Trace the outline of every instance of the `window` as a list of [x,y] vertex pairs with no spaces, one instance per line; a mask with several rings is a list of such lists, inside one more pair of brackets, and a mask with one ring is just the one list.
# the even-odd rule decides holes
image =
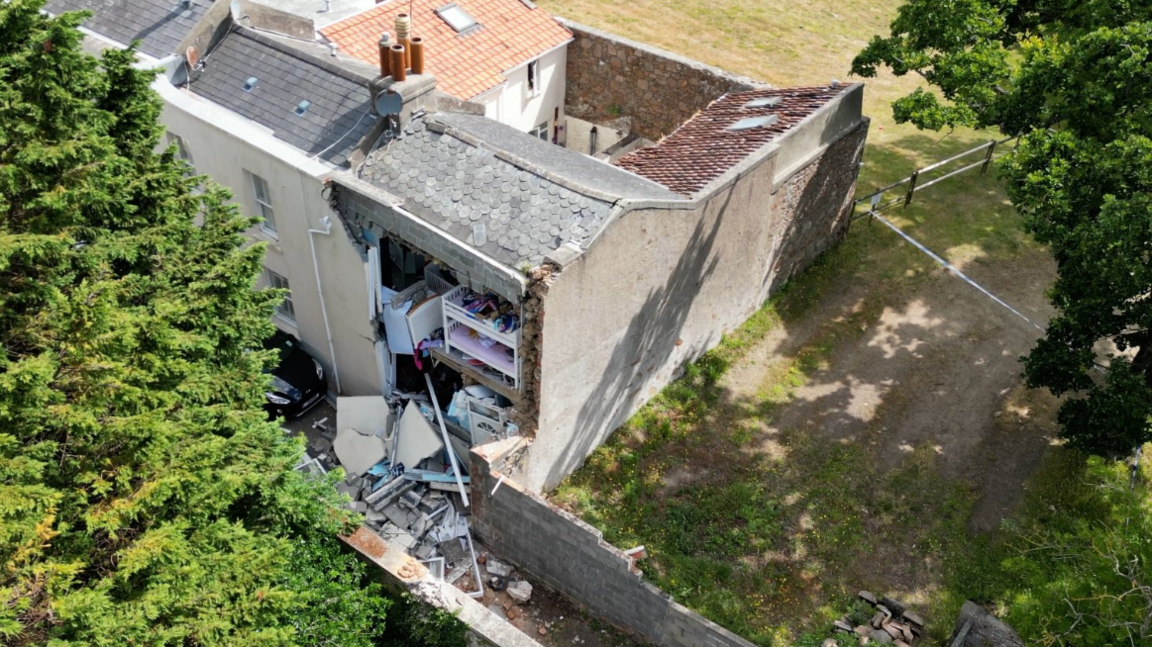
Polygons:
[[258,206],[263,221],[260,226],[264,231],[274,234],[277,232],[270,192],[267,182],[261,177],[246,171],[250,178],[253,189],[254,196]]
[[549,123],[545,121],[529,132],[529,134],[544,141],[549,141]]
[[294,308],[288,280],[280,275],[270,270],[266,270],[268,277],[269,287],[276,289],[282,289],[287,291],[282,302],[276,307],[276,314],[288,321],[294,324],[295,320]]
[[187,148],[183,139],[179,136],[172,133],[167,133],[166,138],[168,145],[176,147],[176,158],[187,163],[189,167],[188,175],[194,174],[194,167],[193,160]]
[[757,117],[751,117],[742,119],[730,125],[727,129],[731,131],[738,131],[769,127],[779,121],[779,115],[772,114],[767,116]]
[[527,63],[527,71],[526,94],[528,98],[537,97],[540,92],[540,85],[538,59]]
[[464,32],[477,26],[476,20],[461,7],[454,3],[452,3],[435,10],[437,14],[457,32]]

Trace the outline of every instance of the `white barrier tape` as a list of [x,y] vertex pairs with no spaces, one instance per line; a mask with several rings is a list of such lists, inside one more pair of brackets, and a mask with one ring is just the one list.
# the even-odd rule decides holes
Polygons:
[[1044,328],[1040,326],[968,277],[944,259],[933,252],[901,230],[875,211],[869,210],[869,215],[876,218],[900,236],[912,244],[955,275],[988,297],[1042,332],[1044,332]]

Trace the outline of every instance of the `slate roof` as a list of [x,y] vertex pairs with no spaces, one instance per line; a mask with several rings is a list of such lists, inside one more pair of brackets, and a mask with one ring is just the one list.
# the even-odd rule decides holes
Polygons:
[[[802,87],[782,89],[761,89],[729,93],[716,100],[654,146],[637,150],[617,159],[615,165],[650,179],[682,195],[691,196],[759,149],[776,139],[852,86],[842,85],[838,87]],[[770,126],[736,131],[727,128],[743,118],[777,115],[779,120]],[[745,108],[751,100],[778,97],[782,100],[778,106]]]
[[506,125],[484,116],[461,114],[438,114],[436,120],[460,133],[483,143],[484,147],[501,152],[507,157],[521,161],[536,170],[562,178],[566,181],[613,197],[637,200],[683,200],[681,196],[652,181],[617,168],[594,158],[522,133]]
[[573,35],[544,10],[522,0],[455,0],[455,4],[472,16],[479,26],[459,34],[434,11],[448,4],[453,0],[387,0],[370,10],[321,29],[322,35],[337,44],[342,51],[374,65],[379,65],[378,40],[386,30],[395,44],[394,20],[397,13],[412,11],[412,35],[425,39],[426,72],[436,77],[440,91],[468,101],[504,82],[503,73],[571,40]]
[[[373,125],[376,117],[370,113],[370,95],[367,84],[369,70],[358,71],[339,60],[284,41],[249,29],[236,27],[205,57],[203,69],[192,75],[189,87],[193,92],[273,130],[276,137],[300,149],[341,166]],[[305,100],[311,103],[301,117],[295,114],[298,105]],[[258,80],[249,92],[243,88],[251,76]]]
[[[625,189],[618,197],[637,198],[674,195],[658,186],[590,158],[537,140],[538,144],[566,153],[573,165],[563,177],[535,165],[532,160],[515,158],[507,152],[506,142],[532,140],[531,136],[480,116],[436,113],[412,120],[405,128],[403,138],[386,137],[359,168],[359,177],[403,200],[403,208],[472,247],[473,224],[483,222],[486,226],[486,242],[479,249],[513,269],[525,261],[536,264],[566,241],[585,242],[603,227],[616,201],[609,195],[586,188],[581,182],[601,180],[600,189]],[[477,138],[479,119],[494,127],[481,133],[487,140]],[[581,175],[588,163],[601,173],[596,176]],[[529,157],[538,157],[537,152],[525,149]]]
[[141,41],[138,50],[153,57],[159,58],[176,53],[177,46],[199,21],[212,5],[212,0],[191,0],[186,9],[180,0],[50,0],[43,9],[54,15],[79,10],[91,11],[94,15],[82,24],[87,29],[126,45],[135,40]]

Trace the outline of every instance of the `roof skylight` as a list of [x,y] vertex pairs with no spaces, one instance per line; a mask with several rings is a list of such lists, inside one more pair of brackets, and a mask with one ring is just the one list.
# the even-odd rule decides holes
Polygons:
[[730,125],[727,129],[731,131],[737,131],[750,130],[756,128],[767,127],[776,123],[779,119],[778,115],[773,114],[766,116],[744,118]]
[[475,20],[467,11],[455,3],[451,3],[435,10],[437,14],[457,32],[464,32],[478,25]]
[[769,97],[765,98],[760,98],[754,99],[745,104],[743,108],[752,108],[773,107],[779,105],[782,101],[782,97]]

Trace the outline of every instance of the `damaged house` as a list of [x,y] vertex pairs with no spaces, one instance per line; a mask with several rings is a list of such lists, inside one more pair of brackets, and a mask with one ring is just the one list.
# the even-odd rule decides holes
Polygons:
[[[411,337],[396,344],[387,323],[393,303],[380,303],[388,345],[403,352],[429,338],[431,358],[505,396],[510,404],[507,414],[521,432],[535,436],[521,480],[534,489],[550,489],[575,468],[616,427],[683,368],[756,310],[772,291],[838,238],[847,225],[848,205],[866,129],[860,114],[861,86],[735,91],[715,101],[660,143],[625,155],[614,165],[531,138],[478,114],[405,110],[353,170],[332,174],[331,200],[352,237],[370,260],[416,257],[416,264],[430,263],[429,285],[446,273],[459,285],[407,310]],[[408,288],[393,272],[381,274],[383,295]],[[484,294],[496,303],[478,318],[468,312]],[[510,312],[513,329],[482,315]]]
[[[553,488],[635,410],[760,306],[771,293],[843,235],[866,131],[861,84],[773,89],[676,56],[549,16],[521,0],[461,0],[450,10],[414,2],[414,17],[398,16],[392,3],[329,2],[329,16],[303,1],[269,6],[245,0],[229,3],[192,0],[174,7],[157,0],[53,0],[48,11],[88,8],[96,13],[86,26],[109,47],[140,38],[142,63],[167,69],[155,84],[164,100],[169,137],[196,168],[232,188],[244,211],[265,217],[250,235],[268,244],[264,284],[291,290],[275,321],[323,363],[332,389],[345,396],[421,391],[424,372],[433,371],[443,409],[459,403],[465,413],[451,416],[470,443],[513,432],[535,439],[517,479],[536,492]],[[494,67],[461,58],[491,49],[499,42],[531,41]],[[582,150],[598,123],[619,141]],[[458,394],[471,385],[483,387],[483,402],[464,401]],[[525,126],[549,111],[547,137]],[[540,95],[522,90],[529,69],[535,69]],[[506,102],[536,111],[512,120]],[[142,16],[147,25],[115,20],[120,14]],[[469,85],[463,80],[472,68],[486,80]],[[451,80],[449,94],[431,69]],[[502,99],[484,102],[496,87]]]
[[[639,582],[635,552],[612,549],[596,534],[533,496],[554,487],[627,418],[844,234],[867,129],[859,83],[774,89],[673,54],[556,18],[523,0],[464,0],[436,3],[359,0],[50,0],[47,12],[90,10],[87,44],[93,51],[136,43],[141,67],[162,69],[153,86],[163,100],[168,143],[197,171],[230,188],[242,211],[263,217],[247,236],[266,245],[264,285],[289,291],[273,320],[314,358],[339,407],[334,427],[313,440],[304,470],[344,468],[351,507],[365,514],[365,526],[349,543],[375,562],[409,555],[426,565],[436,583],[455,582],[449,593],[477,607],[458,607],[474,629],[496,616],[473,602],[488,587],[506,587],[519,603],[532,589],[508,563],[477,557],[492,549],[590,610],[661,645],[747,644]],[[542,551],[516,530],[522,523],[555,530],[577,553],[553,567],[551,540]],[[629,597],[622,601],[587,587],[579,558],[598,562]]]
[[316,358],[331,391],[339,395],[337,429],[314,447],[308,469],[331,469],[338,458],[350,477],[342,486],[374,531],[449,575],[480,580],[465,513],[470,498],[468,469],[470,448],[520,437],[527,448],[502,474],[530,494],[552,489],[643,404],[760,307],[771,294],[845,234],[867,129],[860,83],[771,88],[657,49],[552,17],[526,0],[460,0],[446,4],[389,0],[291,0],[266,4],[249,0],[51,0],[47,11],[91,10],[86,27],[93,50],[137,43],[141,66],[163,70],[153,85],[163,100],[167,140],[196,170],[231,188],[242,211],[264,218],[248,236],[267,245],[263,285],[290,291],[273,320]]

